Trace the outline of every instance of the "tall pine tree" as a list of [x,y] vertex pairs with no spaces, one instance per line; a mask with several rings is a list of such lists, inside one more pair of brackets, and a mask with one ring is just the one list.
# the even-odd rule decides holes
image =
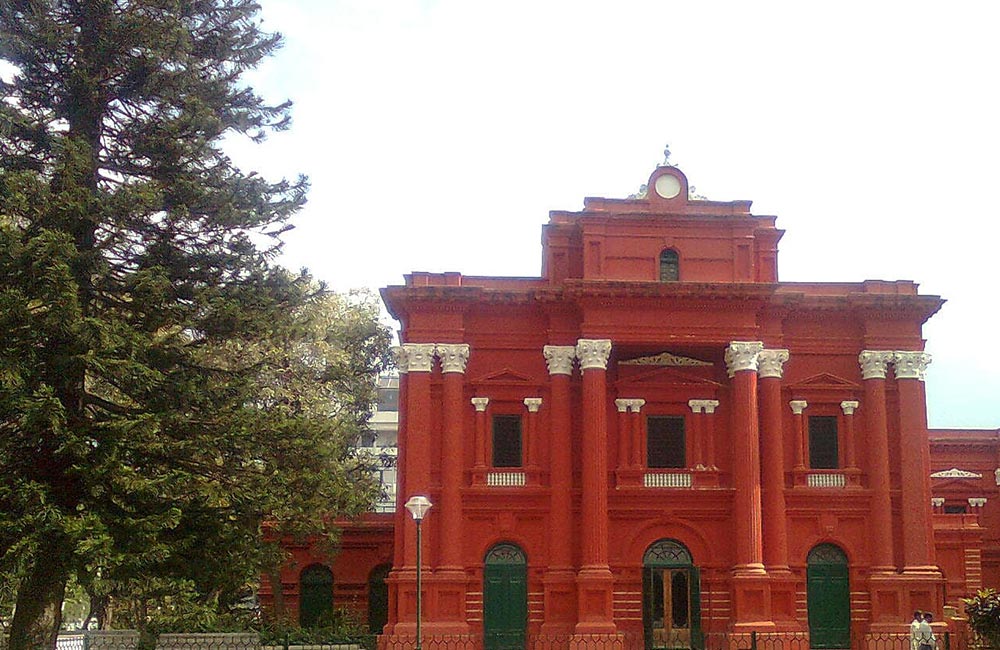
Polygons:
[[66,584],[72,575],[102,602],[111,597],[144,597],[179,590],[203,605],[225,609],[269,557],[260,540],[263,521],[302,535],[323,529],[330,517],[358,511],[374,489],[347,445],[364,425],[373,397],[370,379],[383,365],[389,338],[372,305],[329,301],[307,276],[290,274],[272,265],[282,234],[305,199],[306,180],[272,183],[236,168],[219,146],[222,136],[236,132],[257,139],[288,124],[288,104],[270,106],[240,79],[279,45],[279,36],[263,32],[251,0],[6,0],[0,4],[0,59],[12,64],[15,75],[0,86],[0,474],[0,573],[15,581],[16,609],[10,631],[10,650],[54,647]]

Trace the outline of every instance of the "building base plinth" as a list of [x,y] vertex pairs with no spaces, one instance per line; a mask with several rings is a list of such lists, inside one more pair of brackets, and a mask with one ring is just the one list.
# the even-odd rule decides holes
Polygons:
[[[421,647],[430,650],[444,648],[451,650],[482,650],[482,639],[477,635],[467,634],[463,635],[459,634],[422,634]],[[394,633],[380,635],[377,640],[377,650],[417,650],[416,634],[398,634]]]
[[576,573],[572,568],[554,568],[546,572],[543,578],[544,594],[544,621],[541,626],[541,634],[548,637],[568,636],[573,633],[577,614],[577,598]]
[[569,639],[568,650],[624,650],[625,641],[624,635],[616,633],[608,633],[604,634],[598,633],[591,634],[583,633],[573,634]]
[[731,579],[733,597],[731,630],[738,633],[756,631],[773,632],[776,628],[772,615],[771,590],[771,579],[765,574],[744,574],[735,572]]
[[869,578],[869,589],[871,601],[871,632],[876,635],[908,632],[912,613],[916,610],[923,610],[940,613],[944,604],[944,578],[935,566],[931,571],[908,573],[874,573]]
[[613,595],[614,578],[608,567],[592,566],[581,569],[576,576],[577,598],[577,622],[574,628],[575,635],[592,636],[615,635],[618,631],[613,619]]

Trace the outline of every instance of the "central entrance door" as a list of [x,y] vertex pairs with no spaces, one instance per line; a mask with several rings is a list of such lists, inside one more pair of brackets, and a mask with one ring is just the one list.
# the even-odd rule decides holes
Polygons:
[[810,643],[811,648],[832,649],[850,648],[850,594],[848,565],[845,553],[838,547],[832,544],[820,544],[812,549],[807,558],[807,600]]
[[650,650],[685,648],[700,648],[702,644],[700,620],[700,579],[698,569],[694,565],[687,548],[675,540],[661,540],[649,547],[643,558],[643,616],[645,649]]
[[526,559],[522,550],[513,544],[503,543],[495,546],[487,553],[484,570],[484,640],[485,650],[524,650],[526,645],[527,607],[527,574]]

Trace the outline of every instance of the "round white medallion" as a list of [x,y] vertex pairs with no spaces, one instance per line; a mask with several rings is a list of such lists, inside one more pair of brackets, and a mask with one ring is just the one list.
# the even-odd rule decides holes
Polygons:
[[665,199],[670,199],[675,197],[680,193],[681,185],[678,179],[672,175],[666,174],[656,179],[655,184],[655,190],[658,195]]

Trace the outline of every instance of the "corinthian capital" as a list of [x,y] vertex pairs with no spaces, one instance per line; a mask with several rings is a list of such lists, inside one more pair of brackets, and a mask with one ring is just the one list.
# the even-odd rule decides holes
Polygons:
[[893,362],[895,375],[897,379],[916,379],[924,382],[926,369],[931,362],[931,355],[925,352],[917,351],[896,351],[893,356]]
[[783,365],[789,358],[789,351],[786,349],[765,349],[760,351],[758,359],[759,371],[759,377],[764,378],[781,378],[783,375]]
[[548,368],[550,375],[562,374],[567,375],[572,375],[573,362],[576,356],[576,348],[573,346],[563,346],[547,345],[543,347],[543,352]]
[[737,372],[746,370],[757,371],[759,355],[763,348],[763,343],[758,341],[735,341],[730,343],[725,352],[725,361],[727,365],[728,376],[732,378]]
[[434,358],[435,344],[431,343],[424,344],[412,343],[406,343],[402,345],[405,352],[408,372],[430,372],[432,368]]
[[864,350],[859,355],[858,360],[862,370],[862,378],[866,380],[871,379],[885,379],[887,374],[887,367],[889,362],[893,359],[894,353],[890,351],[882,351]]
[[579,358],[581,370],[594,369],[606,369],[612,345],[610,340],[606,339],[579,339],[576,348],[576,356]]
[[469,344],[437,344],[436,349],[436,353],[441,361],[443,373],[464,373],[469,355]]

